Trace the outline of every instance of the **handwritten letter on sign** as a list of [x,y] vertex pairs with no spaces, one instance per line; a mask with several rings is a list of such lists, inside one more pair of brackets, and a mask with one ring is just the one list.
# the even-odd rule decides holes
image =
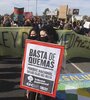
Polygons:
[[46,95],[54,97],[56,96],[56,93],[58,82],[60,75],[60,70],[61,68],[63,55],[64,51],[64,47],[56,44],[46,43],[33,40],[26,40],[26,44],[24,52],[24,57],[22,67],[22,71],[20,87],[28,90],[40,93]]

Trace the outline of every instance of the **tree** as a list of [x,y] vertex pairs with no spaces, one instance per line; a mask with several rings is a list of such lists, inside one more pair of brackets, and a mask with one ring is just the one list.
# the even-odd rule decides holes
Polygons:
[[50,12],[49,8],[46,8],[43,13],[43,15],[47,16],[46,15],[46,14],[49,10]]

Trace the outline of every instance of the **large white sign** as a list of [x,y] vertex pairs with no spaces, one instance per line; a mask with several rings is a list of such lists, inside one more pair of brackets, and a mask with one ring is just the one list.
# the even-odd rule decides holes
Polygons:
[[[56,46],[52,44],[43,43],[43,44],[39,42],[33,41],[35,42],[30,41],[32,42],[28,42],[26,46],[25,54],[24,58],[24,62],[23,67],[24,65],[23,73],[24,77],[23,78],[23,85],[27,87],[33,88],[37,90],[41,90],[42,92],[46,92],[52,94],[53,94],[54,88],[56,87],[54,87],[56,83],[56,79],[58,66],[59,65],[60,57],[60,55],[62,60],[61,52],[63,48],[62,46],[61,49],[59,45],[57,46]],[[62,67],[59,67],[59,71],[61,68]]]

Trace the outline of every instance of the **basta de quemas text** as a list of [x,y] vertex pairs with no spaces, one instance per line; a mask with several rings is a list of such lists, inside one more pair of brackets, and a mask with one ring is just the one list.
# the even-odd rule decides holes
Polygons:
[[55,58],[56,54],[51,52],[50,53],[40,50],[38,50],[30,49],[29,53],[28,64],[31,65],[38,67],[38,66],[44,68],[49,69],[53,69],[55,64]]

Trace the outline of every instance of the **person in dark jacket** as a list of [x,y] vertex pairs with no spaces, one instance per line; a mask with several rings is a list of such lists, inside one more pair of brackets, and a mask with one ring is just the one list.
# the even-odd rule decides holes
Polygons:
[[[39,29],[35,27],[33,27],[29,32],[28,39],[33,40],[38,40],[39,38]],[[35,100],[35,99],[37,95],[37,93],[33,92],[27,90],[26,93],[26,99],[29,100]],[[38,95],[37,99],[39,97]]]
[[39,36],[39,29],[34,27],[29,31],[28,39],[37,40],[38,40]]
[[[43,26],[40,30],[41,31],[37,31],[37,28],[36,29],[36,31],[34,31],[35,29],[31,29],[30,33],[29,34],[28,39],[38,40],[38,41],[52,43],[56,44],[59,39],[58,35],[54,28],[53,27],[49,25],[47,25]],[[28,90],[26,95],[28,96],[28,100],[55,100],[55,98],[44,95],[41,95],[41,94],[29,91]],[[35,32],[37,33],[40,33],[35,35]]]
[[[45,42],[52,43],[56,44],[59,39],[59,37],[56,31],[52,26],[48,25],[47,26],[43,26],[40,30],[39,37],[39,41]],[[55,98],[44,95],[41,95],[40,93],[40,99],[38,100],[55,100]]]
[[56,44],[59,39],[59,37],[56,31],[52,26],[48,25],[44,26],[40,29],[39,40],[44,42],[55,43]]

